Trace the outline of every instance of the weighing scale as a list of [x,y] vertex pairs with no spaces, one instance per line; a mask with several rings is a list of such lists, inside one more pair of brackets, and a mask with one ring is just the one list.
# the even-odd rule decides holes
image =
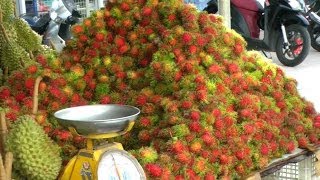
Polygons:
[[132,106],[124,105],[108,104],[110,105],[91,105],[81,106],[63,109],[54,113],[54,115],[62,126],[69,129],[74,134],[80,135],[86,138],[86,149],[81,149],[76,156],[71,159],[60,176],[59,180],[138,180],[140,179],[145,180],[146,178],[145,174],[141,166],[135,158],[123,149],[122,144],[116,142],[94,145],[94,140],[111,138],[122,135],[131,130],[137,117],[140,112],[138,108]]

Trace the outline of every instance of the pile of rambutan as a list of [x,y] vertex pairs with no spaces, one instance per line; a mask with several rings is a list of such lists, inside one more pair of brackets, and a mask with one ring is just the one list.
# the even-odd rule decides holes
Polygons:
[[312,104],[298,94],[296,81],[285,76],[283,70],[269,62],[257,52],[246,50],[246,44],[243,38],[232,30],[224,27],[222,17],[199,11],[193,6],[177,0],[114,0],[107,3],[105,9],[96,11],[81,23],[73,26],[74,39],[70,40],[62,53],[57,56],[51,53],[46,53],[37,57],[37,63],[19,71],[12,73],[6,86],[0,88],[1,105],[8,108],[6,116],[9,121],[15,121],[17,117],[31,111],[33,102],[32,98],[36,80],[40,77],[39,92],[39,109],[35,115],[39,124],[43,125],[47,133],[62,146],[67,160],[81,147],[78,142],[83,142],[83,138],[75,137],[59,126],[52,114],[57,110],[68,107],[95,103],[108,104],[112,103],[133,105],[141,109],[141,113],[132,131],[116,139],[138,159],[150,179],[205,179],[238,178],[245,177],[254,171],[267,167],[270,161],[298,148],[309,148],[319,143],[320,129],[319,117]]

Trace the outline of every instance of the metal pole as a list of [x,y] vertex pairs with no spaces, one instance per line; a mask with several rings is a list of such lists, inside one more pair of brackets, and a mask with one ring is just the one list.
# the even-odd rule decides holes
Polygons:
[[218,7],[219,11],[219,14],[224,17],[225,23],[226,26],[230,28],[231,26],[231,20],[230,5],[230,0],[219,0],[218,3],[219,9]]
[[26,7],[25,0],[18,0],[16,1],[17,3],[17,8],[19,12],[19,15],[27,13],[26,12]]

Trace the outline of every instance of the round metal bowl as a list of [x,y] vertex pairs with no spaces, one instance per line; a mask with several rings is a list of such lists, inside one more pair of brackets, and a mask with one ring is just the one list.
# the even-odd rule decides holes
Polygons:
[[126,105],[109,104],[105,105],[89,105],[73,107],[60,110],[54,113],[54,115],[58,120],[61,125],[66,128],[72,127],[76,130],[78,134],[83,135],[97,135],[102,134],[115,133],[120,132],[126,129],[129,123],[129,121],[133,121],[137,118],[140,111],[138,108],[132,106]]

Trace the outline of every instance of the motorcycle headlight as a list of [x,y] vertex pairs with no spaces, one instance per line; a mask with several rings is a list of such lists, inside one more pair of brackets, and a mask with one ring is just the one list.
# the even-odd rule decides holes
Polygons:
[[305,2],[302,0],[289,0],[288,2],[292,9],[296,11],[304,11],[305,6]]

